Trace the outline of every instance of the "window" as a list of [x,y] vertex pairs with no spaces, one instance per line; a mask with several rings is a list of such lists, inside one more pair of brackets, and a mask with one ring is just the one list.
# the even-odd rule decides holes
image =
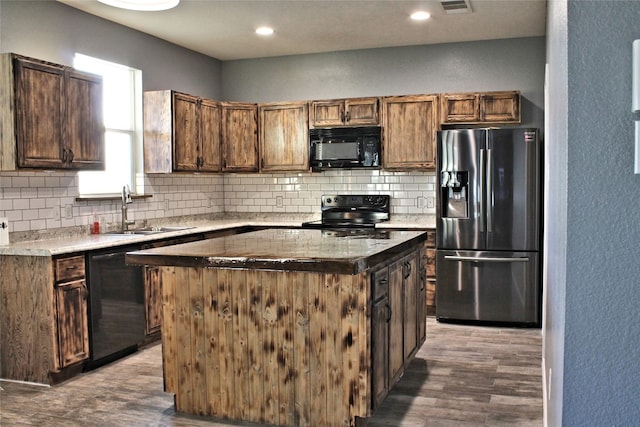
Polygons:
[[120,194],[124,185],[129,185],[133,192],[141,192],[142,183],[135,182],[137,167],[137,153],[141,152],[142,140],[142,96],[141,71],[125,66],[80,54],[76,54],[74,58],[74,68],[102,76],[103,80],[103,108],[105,131],[105,171],[82,171],[78,173],[79,187],[79,194],[83,196]]

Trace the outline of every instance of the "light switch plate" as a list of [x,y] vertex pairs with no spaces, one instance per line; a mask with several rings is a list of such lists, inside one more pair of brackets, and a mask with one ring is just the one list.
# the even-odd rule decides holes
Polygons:
[[1,219],[0,217],[0,246],[9,244],[9,225],[8,220],[6,217],[2,217]]

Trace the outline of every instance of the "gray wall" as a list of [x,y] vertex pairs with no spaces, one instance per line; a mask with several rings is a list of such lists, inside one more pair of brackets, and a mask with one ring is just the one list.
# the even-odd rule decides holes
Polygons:
[[[633,116],[631,112],[631,41],[640,38],[640,1],[581,1],[553,0],[550,8],[561,14],[566,10],[566,17],[554,16],[549,28],[549,46],[566,43],[566,47],[550,48],[551,77],[558,80],[549,86],[560,90],[550,93],[550,104],[568,99],[549,120],[549,158],[558,156],[559,160],[552,163],[551,175],[560,179],[551,187],[550,208],[561,209],[566,198],[567,216],[566,237],[560,226],[555,229],[560,234],[548,236],[566,249],[557,248],[558,258],[549,260],[555,283],[549,283],[550,293],[547,312],[554,314],[552,337],[546,337],[546,347],[562,339],[564,353],[546,348],[545,355],[562,376],[561,395],[552,393],[552,401],[549,406],[549,425],[557,425],[560,411],[563,426],[637,425],[640,418],[638,395],[640,388],[640,316],[638,291],[640,283],[640,175],[633,175]],[[561,72],[567,75],[567,90],[563,86]],[[566,274],[566,289],[561,282],[562,274]],[[562,172],[566,155],[566,174]]]
[[172,89],[220,100],[221,61],[179,47],[159,39],[83,12],[55,1],[14,1],[0,0],[0,52],[13,52],[65,65],[73,65],[73,57],[76,52],[127,65],[143,71],[143,90]]
[[226,61],[222,63],[222,95],[225,100],[263,102],[369,96],[397,95],[463,91],[520,90],[523,96],[523,125],[543,128],[545,41],[543,37],[506,40],[376,49],[248,60]]

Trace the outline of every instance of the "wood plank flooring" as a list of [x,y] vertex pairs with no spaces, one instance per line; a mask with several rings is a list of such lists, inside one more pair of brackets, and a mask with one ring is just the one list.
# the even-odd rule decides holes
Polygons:
[[[541,329],[481,327],[438,323],[432,316],[427,319],[427,340],[405,374],[367,424],[371,427],[494,426],[542,426]],[[145,426],[206,427],[256,426],[256,424],[227,422],[175,414],[172,395],[163,392],[161,345],[153,345],[119,361],[79,376],[62,384],[50,388],[0,381],[0,426]]]

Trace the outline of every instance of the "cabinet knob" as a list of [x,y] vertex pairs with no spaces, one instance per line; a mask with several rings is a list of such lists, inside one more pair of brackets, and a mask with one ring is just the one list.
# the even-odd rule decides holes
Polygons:
[[348,123],[350,120],[350,112],[347,111],[346,113],[346,117],[345,121]]

